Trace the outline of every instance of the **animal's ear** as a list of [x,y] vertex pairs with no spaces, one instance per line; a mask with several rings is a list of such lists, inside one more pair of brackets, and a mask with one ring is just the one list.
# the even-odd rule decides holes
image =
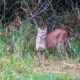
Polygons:
[[40,31],[42,29],[39,27],[38,26],[37,31]]

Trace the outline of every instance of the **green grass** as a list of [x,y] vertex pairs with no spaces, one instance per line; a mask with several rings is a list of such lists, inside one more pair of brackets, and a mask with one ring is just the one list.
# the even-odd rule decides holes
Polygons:
[[[75,59],[74,61],[74,57],[73,55],[69,61],[69,57],[65,56],[56,56],[59,55],[53,52],[47,51],[46,54],[47,57],[51,55],[51,53],[56,55],[52,58],[47,59],[47,62],[42,60],[37,63],[34,60],[33,56],[35,48],[34,45],[35,47],[35,34],[36,30],[33,26],[28,23],[25,23],[24,26],[23,30],[20,34],[20,31],[18,30],[13,29],[10,35],[7,31],[5,27],[4,29],[0,27],[0,80],[80,80],[79,76],[76,73],[76,75],[71,72],[72,71],[73,71],[75,70],[70,70],[70,67],[68,71],[71,73],[69,73],[65,75],[64,76],[64,72],[63,69],[65,65],[61,66],[60,65],[62,64],[58,64],[62,61],[69,62],[67,63],[71,62],[73,65],[76,61],[78,65],[79,63],[79,53],[78,55],[79,51],[78,50],[79,46],[77,46],[76,42],[74,43],[75,42],[70,42],[71,49],[75,55]],[[57,71],[56,68],[58,68],[60,70],[61,74],[55,73]],[[44,61],[44,65],[43,67],[43,63]],[[35,73],[35,69],[37,69],[36,71]],[[70,61],[73,60],[73,62]],[[46,72],[49,71],[49,73]],[[75,76],[75,77],[73,76],[74,74]],[[48,66],[48,70],[47,68]],[[53,72],[54,70],[54,74]],[[76,60],[77,58],[77,61]]]
[[26,57],[28,56],[22,57],[19,55],[13,55],[9,56],[5,55],[0,55],[0,80],[80,80],[80,78],[76,77],[78,78],[74,77],[76,78],[73,78],[68,75],[63,75],[65,74],[61,75],[56,75],[52,73],[48,74],[49,73],[45,73],[39,74],[38,72],[36,73],[33,72],[34,67],[31,65],[35,65],[30,62],[34,59],[30,58]]
[[[36,61],[35,60],[33,57],[33,56],[35,52],[35,43],[36,29],[38,26],[38,21],[36,21],[34,20],[35,25],[28,23],[27,22],[23,24],[23,31],[15,30],[15,26],[11,26],[14,28],[11,31],[11,33],[8,32],[7,29],[0,26],[0,80],[80,80],[80,43],[79,43],[80,41],[75,39],[74,37],[70,39],[69,46],[71,54],[72,55],[64,56],[63,56],[56,52],[58,51],[53,52],[55,51],[49,52],[51,51],[46,51],[46,55],[47,59],[46,60],[42,60]],[[58,25],[56,20],[55,21],[51,19],[53,24],[52,23],[53,27],[50,29],[55,28],[56,28],[56,25]],[[59,17],[54,13],[54,16],[50,16],[53,17],[55,16],[56,19]],[[78,15],[80,16],[80,10],[76,10],[78,11]],[[65,15],[68,13],[67,11]],[[79,37],[80,35],[80,34],[78,35]],[[44,16],[45,12],[43,15]],[[16,4],[18,4],[17,2]],[[45,22],[44,24],[46,24]],[[52,31],[51,29],[50,31]],[[79,38],[80,40],[80,37]]]

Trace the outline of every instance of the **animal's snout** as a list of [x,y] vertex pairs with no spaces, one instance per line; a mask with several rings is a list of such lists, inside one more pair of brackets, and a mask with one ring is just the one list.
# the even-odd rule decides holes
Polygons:
[[44,35],[43,35],[39,38],[44,39],[46,38],[46,37],[45,33]]

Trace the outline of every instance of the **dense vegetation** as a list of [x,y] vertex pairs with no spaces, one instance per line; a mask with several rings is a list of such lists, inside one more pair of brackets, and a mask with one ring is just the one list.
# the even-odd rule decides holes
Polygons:
[[[0,0],[0,79],[3,80],[80,80],[80,5],[78,0],[36,0]],[[66,53],[66,55],[59,54],[56,50],[48,51],[46,51],[45,59],[40,59],[36,60],[34,56],[35,52],[35,46],[36,28],[40,26],[40,27],[45,26],[47,26],[48,30],[48,32],[50,32],[54,29],[59,28],[65,29],[70,35],[70,38],[68,42],[69,50],[70,51],[65,51]],[[42,8],[41,6],[45,3],[46,3]],[[49,2],[49,1],[51,1],[50,5]],[[46,9],[43,8],[45,7]]]

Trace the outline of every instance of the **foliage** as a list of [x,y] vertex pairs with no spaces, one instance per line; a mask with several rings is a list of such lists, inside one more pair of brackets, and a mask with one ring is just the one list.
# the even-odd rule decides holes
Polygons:
[[[35,51],[34,51],[34,47],[35,45],[34,44],[35,44],[35,37],[34,37],[36,33],[35,33],[35,27],[29,23],[24,23],[24,25],[23,25],[23,31],[21,31],[14,28],[12,29],[11,33],[9,33],[7,32],[7,28],[3,28],[2,27],[0,28],[0,72],[1,74],[0,74],[0,78],[5,80],[14,80],[15,78],[17,80],[23,79],[26,80],[27,79],[27,80],[31,80],[32,79],[32,80],[67,80],[70,79],[70,80],[75,80],[75,79],[79,80],[80,78],[79,77],[77,77],[77,73],[76,76],[74,77],[73,76],[71,77],[71,75],[73,75],[73,73],[70,72],[70,70],[67,70],[68,72],[67,72],[67,75],[62,75],[62,74],[64,74],[64,72],[61,74],[61,75],[58,75],[56,76],[57,75],[52,73],[53,70],[53,68],[59,67],[58,66],[60,66],[59,68],[60,68],[60,70],[62,70],[62,72],[65,65],[62,65],[63,67],[60,66],[61,64],[59,64],[60,63],[60,61],[64,61],[64,60],[67,60],[65,62],[68,62],[69,61],[71,63],[71,60],[69,60],[70,59],[69,57],[65,57],[65,56],[57,56],[56,52],[54,58],[49,58],[49,60],[47,64],[46,61],[43,60],[41,60],[41,62],[36,63],[35,59],[33,58],[33,55]],[[80,58],[79,58],[79,55],[77,50],[78,50],[76,43],[73,42],[73,40],[70,41],[70,45],[71,45],[71,50],[73,50],[73,53],[75,54],[75,58],[76,58],[73,62],[75,61],[75,62],[77,62],[78,65],[78,62],[79,62]],[[35,73],[35,69],[38,67],[39,69],[41,65],[42,70],[40,71],[42,74],[39,74],[38,70],[37,73]],[[44,71],[45,69],[44,69],[44,66],[47,66],[45,68],[47,68],[48,67],[48,65],[52,65],[46,70],[46,73],[41,72]],[[53,64],[55,65],[54,63],[57,63],[58,60],[59,63],[58,63],[56,67],[54,67],[52,66]],[[50,54],[50,52],[48,51],[46,52],[47,53],[47,55],[45,55],[49,57]],[[48,69],[52,71],[49,74],[47,73],[48,72]],[[51,70],[51,66],[52,66],[52,70]],[[76,51],[76,54],[75,54],[75,51]],[[54,52],[51,53],[54,54]],[[73,56],[72,56],[72,59],[73,59]],[[50,60],[52,60],[51,63]],[[71,75],[68,75],[71,74]],[[76,50],[74,51],[74,50]],[[55,59],[53,60],[53,59]],[[68,73],[70,73],[68,74]],[[34,62],[33,62],[34,61]],[[58,65],[59,64],[59,65]],[[43,67],[42,66],[43,66]],[[71,68],[71,67],[70,67]],[[44,69],[44,70],[43,69]],[[55,69],[54,69],[55,70]]]
[[[46,0],[3,0],[6,1],[4,11],[2,8],[0,15],[1,15],[0,17],[1,21],[7,23],[5,24],[6,26],[4,28],[0,23],[0,79],[7,80],[21,80],[19,79],[26,80],[64,80],[80,80],[80,78],[78,79],[77,74],[75,79],[73,76],[73,78],[68,75],[65,76],[65,75],[56,76],[56,75],[50,72],[50,74],[45,73],[41,72],[44,74],[38,74],[39,72],[38,70],[36,74],[33,72],[33,68],[34,69],[37,67],[40,69],[40,66],[43,67],[42,72],[44,70],[47,68],[47,69],[46,72],[47,72],[48,69],[51,70],[46,66],[51,65],[53,67],[52,70],[53,70],[55,64],[53,65],[53,63],[62,61],[67,60],[64,62],[72,62],[73,59],[73,65],[75,61],[76,63],[77,61],[77,65],[80,61],[80,30],[79,28],[80,24],[79,24],[80,22],[78,18],[80,16],[80,12],[78,3],[77,1],[75,5],[75,0],[64,0],[66,1],[60,0],[53,0],[53,1],[49,7],[48,6],[47,10],[37,16],[36,16],[29,21],[29,20],[36,11],[42,6],[45,1]],[[35,67],[36,60],[33,58],[35,51],[35,46],[36,30],[38,26],[42,27],[43,26],[47,26],[48,28],[48,32],[51,32],[53,29],[58,28],[62,28],[66,30],[70,33],[70,38],[68,44],[70,54],[64,49],[66,51],[66,55],[59,54],[55,48],[51,51],[47,50],[46,52],[46,56],[48,63],[47,65],[45,60],[44,62],[43,59],[40,63],[39,61],[38,67],[36,63],[36,66]],[[7,24],[9,24],[6,22],[10,22],[14,24],[15,24],[15,19],[17,15],[21,18],[21,22],[20,25],[22,24],[22,30],[16,28],[17,26],[18,25],[13,26],[9,26],[13,28],[9,31],[8,30],[9,28]],[[58,66],[62,66],[64,67],[60,69],[63,70],[67,70],[70,74],[70,69],[74,68],[76,69],[73,71],[80,69],[72,65],[68,64],[68,66],[66,67],[61,64],[57,64],[57,71],[59,68]],[[49,60],[53,60],[49,64],[48,58],[49,56],[53,57],[54,55],[54,58],[49,58]],[[66,7],[63,3],[67,4],[67,9]],[[69,68],[71,68],[68,70],[66,69]],[[74,72],[71,73],[75,73],[76,72]],[[42,1],[40,2],[37,1]],[[34,61],[35,63],[32,62]],[[17,13],[18,11],[18,15]],[[46,67],[45,69],[45,65]],[[42,11],[42,8],[41,9]],[[73,75],[74,77],[74,74]]]

